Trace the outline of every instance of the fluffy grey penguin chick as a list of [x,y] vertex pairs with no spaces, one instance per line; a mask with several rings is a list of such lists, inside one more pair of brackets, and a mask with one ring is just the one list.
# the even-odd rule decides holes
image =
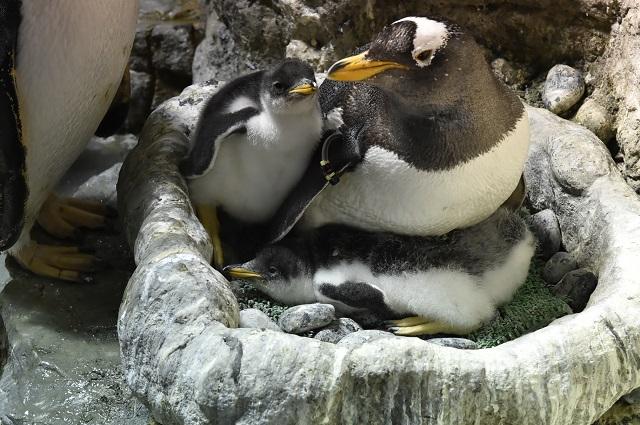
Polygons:
[[302,175],[321,136],[322,116],[317,96],[314,72],[308,64],[294,59],[288,59],[270,71],[260,71],[237,78],[224,86],[209,100],[200,118],[190,153],[182,165],[182,172],[188,180],[190,195],[200,219],[212,238],[214,245],[214,262],[220,266],[223,261],[216,208],[221,207],[234,218],[251,223],[265,222],[273,215],[289,191]]
[[534,251],[535,240],[523,220],[514,212],[501,208],[486,220],[469,228],[456,230],[440,237],[421,237],[382,233],[375,233],[341,225],[328,225],[266,247],[252,260],[244,264],[225,268],[232,278],[249,280],[261,291],[274,299],[287,304],[322,302],[333,304],[340,313],[346,315],[368,311],[383,319],[393,319],[391,328],[397,335],[415,335],[441,333],[466,334],[478,328],[494,316],[496,307],[510,300],[517,289],[524,283]]

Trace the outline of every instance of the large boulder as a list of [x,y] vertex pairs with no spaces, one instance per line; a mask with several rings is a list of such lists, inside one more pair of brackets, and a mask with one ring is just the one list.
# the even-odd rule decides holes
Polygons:
[[134,248],[137,268],[130,280],[119,312],[118,329],[125,377],[132,390],[161,424],[297,424],[301,423],[440,424],[465,423],[492,424],[591,424],[622,396],[640,385],[640,278],[636,266],[640,243],[640,202],[621,177],[600,140],[588,130],[543,110],[529,108],[532,142],[526,173],[531,202],[537,210],[552,209],[558,217],[564,246],[582,266],[598,275],[598,285],[583,312],[556,320],[547,327],[491,349],[461,350],[430,343],[416,338],[380,337],[339,345],[268,330],[238,328],[238,305],[225,278],[209,266],[212,247],[190,204],[186,187],[177,165],[185,154],[199,111],[216,86],[202,85],[189,87],[178,97],[170,100],[152,114],[144,128],[139,143],[122,167],[118,188],[119,206],[130,242]]

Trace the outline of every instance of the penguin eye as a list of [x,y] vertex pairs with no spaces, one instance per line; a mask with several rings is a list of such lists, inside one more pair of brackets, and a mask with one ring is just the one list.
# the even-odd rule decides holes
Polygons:
[[285,87],[284,86],[282,83],[278,82],[274,82],[272,86],[277,90],[281,90]]
[[279,275],[279,270],[277,267],[273,266],[269,266],[268,271],[269,278],[270,277],[275,277]]
[[423,62],[428,61],[432,56],[433,51],[431,50],[425,50],[419,53],[415,56],[416,60]]

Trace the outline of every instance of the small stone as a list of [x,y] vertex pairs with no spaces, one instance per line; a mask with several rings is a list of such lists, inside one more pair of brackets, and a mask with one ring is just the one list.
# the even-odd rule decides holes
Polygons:
[[305,304],[289,308],[282,313],[278,323],[281,329],[288,333],[302,333],[311,330],[321,328],[331,323],[335,318],[335,310],[334,305],[318,303],[312,304]]
[[126,126],[127,131],[134,133],[139,133],[151,111],[151,106],[154,94],[154,89],[155,83],[152,75],[147,73],[130,70],[131,91],[131,95],[128,113],[127,115]]
[[348,334],[341,339],[338,343],[339,346],[343,346],[351,348],[361,345],[365,343],[380,339],[387,338],[400,338],[389,332],[384,331],[380,330],[361,330],[356,332]]
[[637,388],[628,394],[622,397],[622,398],[626,403],[631,404],[636,404],[640,403],[640,388]]
[[96,175],[91,177],[79,186],[73,195],[74,198],[100,202],[115,208],[117,205],[117,197],[116,186],[122,162],[115,164],[106,170]]
[[548,73],[545,81],[542,99],[545,107],[552,112],[559,115],[571,109],[580,99],[584,93],[585,89],[585,83],[581,72],[567,65],[555,65]]
[[558,220],[554,212],[550,209],[546,209],[530,216],[527,220],[528,225],[536,237],[537,241],[537,249],[541,258],[546,260],[559,251],[561,247],[561,232]]
[[151,72],[151,52],[148,41],[151,31],[151,26],[139,26],[136,31],[133,45],[129,60],[129,65],[131,70],[148,73]]
[[279,332],[283,332],[278,325],[269,318],[269,316],[263,312],[257,309],[250,308],[239,311],[239,328],[254,328],[271,330]]
[[554,285],[560,281],[567,272],[574,270],[578,267],[576,262],[570,254],[566,252],[558,252],[551,257],[546,263],[543,269],[542,274],[543,279],[550,285]]
[[185,86],[191,84],[192,76],[192,64],[194,56],[195,46],[195,41],[193,37],[193,26],[190,24],[161,24],[155,26],[151,32],[150,38],[152,54],[152,63],[155,70],[170,74],[176,81],[172,84]]
[[444,337],[442,338],[434,338],[427,340],[428,342],[443,346],[455,348],[460,349],[477,349],[478,345],[474,341],[467,339],[463,338],[451,337]]
[[553,293],[557,296],[566,298],[569,305],[575,313],[582,311],[586,306],[590,296],[597,286],[597,277],[591,272],[585,269],[578,269],[567,272],[561,280],[552,289]]
[[353,320],[349,318],[340,318],[333,322],[327,327],[319,331],[313,338],[326,342],[337,343],[347,335],[362,330],[361,326]]
[[608,142],[614,136],[613,125],[613,118],[605,108],[593,99],[586,99],[577,112],[573,120],[590,130],[604,142]]
[[503,58],[498,58],[492,61],[491,65],[494,72],[498,77],[500,79],[508,85],[511,86],[523,86],[526,82],[526,73],[521,69],[516,69],[513,65]]
[[538,253],[543,260],[548,260],[554,254],[559,251],[562,244],[562,236],[559,223],[555,213],[551,209],[546,209],[534,214],[527,219],[527,223],[538,241]]

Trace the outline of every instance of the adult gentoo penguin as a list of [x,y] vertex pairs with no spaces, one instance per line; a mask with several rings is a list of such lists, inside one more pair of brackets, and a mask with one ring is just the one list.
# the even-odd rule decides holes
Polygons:
[[209,100],[199,120],[190,154],[183,164],[183,172],[188,180],[190,195],[200,219],[210,235],[214,246],[214,264],[222,267],[223,259],[216,208],[220,207],[233,217],[248,223],[260,223],[269,220],[294,184],[299,180],[320,140],[322,128],[322,117],[316,91],[315,75],[311,67],[302,61],[289,59],[268,71],[260,71],[243,76],[228,83]]
[[464,334],[474,330],[493,317],[496,307],[510,300],[516,290],[525,280],[534,250],[534,239],[524,222],[515,212],[501,208],[486,220],[468,228],[455,230],[444,236],[425,237],[366,231],[342,225],[327,225],[283,240],[262,250],[255,259],[239,266],[230,266],[224,269],[232,278],[249,280],[258,289],[274,299],[289,304],[321,302],[333,304],[339,313],[347,315],[368,312],[383,320],[402,318],[393,321],[391,330],[400,335],[412,335],[442,333]]
[[[30,240],[29,232],[51,190],[81,152],[102,119],[119,87],[134,37],[138,6],[135,0],[86,1],[66,0],[43,2],[36,0],[13,0],[0,4],[0,85],[0,127],[1,143],[0,156],[2,201],[0,207],[0,249],[9,251],[22,265],[38,274],[69,280],[81,280],[82,272],[92,269],[93,258],[78,252],[77,248],[41,245]],[[57,215],[41,218],[48,231],[63,236],[73,232],[75,226],[96,226],[103,220],[100,206],[74,201],[67,203],[53,199],[48,204],[47,212]]]
[[[321,176],[318,182],[303,181],[303,185],[316,185],[316,190],[306,190],[308,201],[320,190],[303,217],[304,223],[315,227],[329,223],[347,224],[370,230],[382,230],[405,234],[432,235],[443,234],[453,229],[473,225],[488,217],[516,191],[520,181],[529,144],[528,118],[525,109],[517,96],[496,78],[487,63],[480,48],[471,37],[449,25],[422,17],[408,17],[390,24],[359,54],[340,60],[329,69],[327,78],[320,88],[320,99],[324,113],[342,118],[339,127],[345,139],[332,143],[330,148],[347,157],[351,172],[344,173],[339,184],[322,189],[326,185]],[[332,160],[329,150],[333,169],[343,167],[346,163]],[[297,199],[291,205],[301,204]],[[329,166],[328,177],[333,175]]]

